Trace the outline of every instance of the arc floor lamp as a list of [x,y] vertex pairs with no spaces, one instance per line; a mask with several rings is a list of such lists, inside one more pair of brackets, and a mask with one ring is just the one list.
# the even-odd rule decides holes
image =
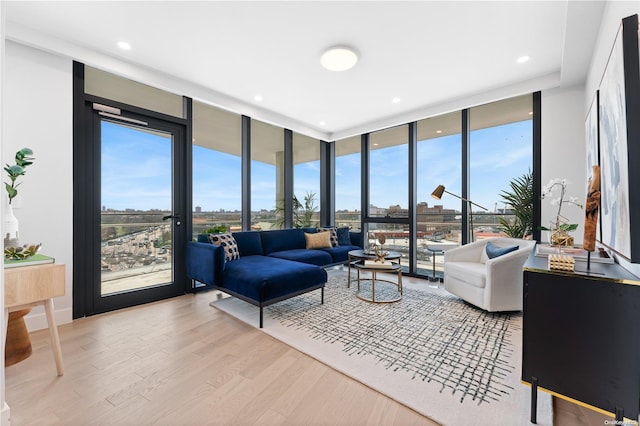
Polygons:
[[488,212],[488,209],[475,203],[470,200],[457,195],[445,190],[445,187],[442,185],[438,185],[435,190],[431,194],[434,199],[440,200],[443,194],[446,193],[462,200],[468,203],[469,212],[470,218],[471,242],[475,241],[474,240],[473,215],[471,206],[474,205]]

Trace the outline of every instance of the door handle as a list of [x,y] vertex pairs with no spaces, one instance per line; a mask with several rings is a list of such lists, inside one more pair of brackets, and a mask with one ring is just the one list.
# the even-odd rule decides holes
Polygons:
[[180,215],[178,214],[174,215],[169,215],[163,216],[162,220],[164,221],[170,219],[174,219],[175,221],[175,225],[177,226],[181,226]]

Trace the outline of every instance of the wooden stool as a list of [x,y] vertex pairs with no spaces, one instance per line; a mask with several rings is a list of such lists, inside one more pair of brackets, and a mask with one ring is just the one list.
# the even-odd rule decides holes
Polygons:
[[32,347],[26,324],[23,317],[31,311],[31,308],[27,308],[21,310],[9,313],[8,320],[7,333],[5,349],[5,366],[11,366],[31,356],[32,352]]

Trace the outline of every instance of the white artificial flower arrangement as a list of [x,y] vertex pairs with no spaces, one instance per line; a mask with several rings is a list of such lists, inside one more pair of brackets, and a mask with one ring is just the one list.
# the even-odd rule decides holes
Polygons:
[[567,223],[567,218],[561,215],[562,208],[564,204],[572,204],[582,209],[583,205],[579,203],[577,197],[568,197],[566,193],[567,186],[570,182],[566,179],[555,178],[549,181],[547,185],[543,187],[541,199],[543,199],[554,196],[555,190],[559,189],[560,193],[558,197],[554,198],[550,201],[551,205],[557,205],[558,207],[555,220],[551,221],[551,228],[540,227],[541,230],[551,231],[553,241],[553,234],[560,233],[566,234],[577,229],[578,224],[573,224]]

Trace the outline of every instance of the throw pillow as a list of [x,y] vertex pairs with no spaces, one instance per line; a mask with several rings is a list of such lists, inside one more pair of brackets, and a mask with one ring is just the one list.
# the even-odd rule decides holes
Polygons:
[[306,242],[306,249],[331,248],[332,246],[330,240],[330,236],[329,232],[319,232],[314,234],[312,233],[304,233],[305,238]]
[[329,227],[325,228],[319,228],[317,229],[318,233],[327,232],[329,232],[330,236],[330,242],[332,247],[336,247],[339,246],[338,238],[336,228],[334,227]]
[[505,247],[499,247],[494,244],[490,242],[487,242],[486,247],[486,253],[490,260],[492,259],[514,251],[519,249],[519,246]]
[[223,233],[221,234],[210,234],[210,240],[212,244],[223,247],[225,254],[225,260],[229,261],[237,259],[240,257],[236,241],[234,237],[229,233]]
[[337,235],[338,245],[342,246],[346,246],[351,245],[350,235],[350,231],[348,227],[338,227],[336,230]]

